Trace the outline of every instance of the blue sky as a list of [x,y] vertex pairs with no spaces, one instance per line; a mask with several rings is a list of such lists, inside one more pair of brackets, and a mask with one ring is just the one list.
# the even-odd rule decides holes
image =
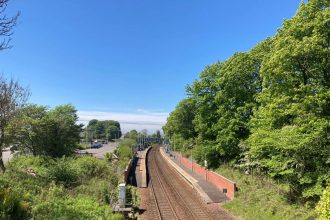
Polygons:
[[126,130],[133,128],[140,129],[144,127],[150,130],[159,129],[166,119],[167,115],[185,95],[185,86],[193,82],[206,65],[229,58],[235,51],[246,51],[265,38],[274,34],[284,20],[292,17],[300,4],[300,0],[238,0],[234,1],[214,0],[99,0],[92,1],[78,0],[59,0],[55,1],[33,0],[10,0],[7,12],[11,14],[18,10],[22,13],[12,41],[14,48],[0,52],[0,73],[20,80],[21,84],[28,86],[32,93],[30,102],[52,107],[64,103],[72,103],[79,111],[81,121],[86,121],[94,116],[101,119],[116,119],[122,121]]

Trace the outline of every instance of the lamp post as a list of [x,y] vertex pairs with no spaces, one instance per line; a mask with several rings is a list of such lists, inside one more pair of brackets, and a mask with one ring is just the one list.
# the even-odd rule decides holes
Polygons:
[[192,146],[195,144],[190,144],[189,146],[191,150],[191,165],[192,167],[191,168],[193,173],[193,151]]
[[208,164],[206,159],[206,155],[205,158],[204,162],[205,168],[205,179],[207,183],[207,178],[208,168]]

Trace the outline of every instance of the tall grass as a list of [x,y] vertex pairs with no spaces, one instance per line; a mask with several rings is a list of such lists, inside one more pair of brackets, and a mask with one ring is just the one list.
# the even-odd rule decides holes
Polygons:
[[315,213],[313,209],[299,204],[294,204],[289,202],[286,196],[288,190],[287,186],[276,183],[275,182],[263,177],[247,175],[242,172],[227,165],[222,165],[215,171],[220,174],[236,182],[238,190],[235,195],[235,199],[225,204],[224,207],[229,210],[233,214],[246,220],[288,220],[286,219],[294,220],[315,219]]
[[0,219],[21,219],[19,220],[31,219],[122,219],[122,215],[115,215],[111,213],[110,204],[117,201],[117,188],[119,177],[114,170],[108,163],[89,156],[77,157],[66,157],[55,159],[47,157],[21,156],[16,156],[8,165],[6,173],[0,175]]

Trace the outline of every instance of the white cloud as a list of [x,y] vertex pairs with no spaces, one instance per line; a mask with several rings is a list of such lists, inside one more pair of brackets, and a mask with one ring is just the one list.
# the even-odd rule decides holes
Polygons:
[[87,124],[90,120],[94,119],[101,120],[115,120],[120,122],[122,130],[125,132],[134,129],[140,131],[143,129],[147,129],[149,133],[153,133],[157,130],[161,130],[162,126],[165,124],[169,113],[159,112],[151,112],[147,110],[139,109],[136,111],[139,113],[125,113],[113,112],[91,111],[79,111],[77,112],[79,119],[79,123]]

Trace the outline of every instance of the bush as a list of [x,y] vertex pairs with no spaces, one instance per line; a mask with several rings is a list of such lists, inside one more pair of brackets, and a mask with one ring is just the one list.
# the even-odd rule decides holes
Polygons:
[[109,162],[111,162],[113,158],[113,154],[108,152],[105,154],[105,159]]
[[120,168],[125,169],[127,166],[129,162],[133,155],[132,154],[132,148],[135,144],[136,146],[136,141],[132,139],[125,139],[121,141],[118,147],[115,152],[116,156],[117,154],[119,158],[119,164],[118,164]]
[[24,194],[23,196],[18,192],[10,188],[4,188],[4,187],[0,185],[0,219],[20,220],[25,219],[29,216],[30,212],[30,208],[28,200],[28,194]]
[[120,147],[119,145],[118,151],[119,157],[122,158],[131,158],[132,156],[132,148],[129,146],[125,145],[121,145]]
[[26,173],[28,170],[32,170],[39,176],[47,176],[48,174],[48,170],[46,166],[45,166],[48,162],[50,159],[46,157],[39,156],[25,155],[16,155],[8,164],[8,169],[13,171],[14,172],[22,172]]
[[[44,219],[122,219],[122,215],[114,215],[110,213],[109,204],[115,202],[117,198],[117,194],[118,177],[112,168],[104,161],[91,157],[86,156],[82,157],[66,157],[58,158],[27,156],[17,156],[8,163],[7,171],[0,175],[0,219],[24,219],[31,218],[36,220]],[[29,173],[32,168],[35,173]]]
[[111,179],[110,181],[106,179],[92,178],[81,185],[73,189],[72,192],[73,196],[81,195],[82,194],[96,199],[99,203],[104,204],[112,204],[116,202],[117,200],[118,190],[117,192],[118,179],[116,183],[116,184],[111,183]]
[[53,184],[48,190],[44,190],[42,194],[40,195],[38,204],[33,208],[32,213],[35,220],[39,220],[47,219],[51,220],[64,219],[77,219],[81,220],[98,219],[124,219],[119,217],[121,215],[112,215],[109,207],[105,205],[101,205],[91,198],[81,195],[76,196],[78,197],[68,197],[63,188],[64,187],[59,187]]
[[49,177],[57,183],[63,184],[67,187],[72,186],[77,184],[79,180],[79,175],[78,177],[79,172],[77,168],[74,163],[74,159],[72,158],[63,157],[58,159],[51,162],[51,166],[49,168]]
[[111,174],[111,170],[106,161],[104,161],[97,159],[93,157],[88,156],[84,156],[76,159],[75,163],[77,168],[78,168],[79,172],[81,175],[82,176],[89,178],[97,176],[98,177],[105,177]]
[[316,208],[317,214],[318,212],[319,217],[318,219],[322,220],[326,220],[330,219],[330,184],[324,191],[320,201],[319,202]]
[[290,203],[285,196],[289,190],[287,185],[279,185],[273,181],[262,176],[257,176],[247,175],[243,172],[241,172],[237,169],[234,169],[228,165],[221,165],[216,171],[220,174],[236,182],[239,191],[235,193],[235,199],[225,204],[224,208],[228,210],[234,215],[247,220],[278,220],[282,219],[299,220],[306,220],[315,219],[315,213],[313,209],[297,204]]

